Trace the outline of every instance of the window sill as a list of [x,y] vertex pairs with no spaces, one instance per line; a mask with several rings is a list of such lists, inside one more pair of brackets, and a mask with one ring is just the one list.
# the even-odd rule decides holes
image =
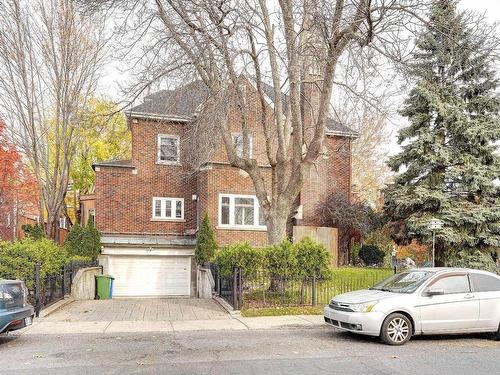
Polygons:
[[166,166],[181,166],[183,165],[179,162],[164,162],[156,161],[155,165]]
[[186,220],[185,219],[181,219],[171,218],[165,219],[153,218],[149,221],[156,222],[177,222],[181,223],[182,222],[186,222]]
[[267,231],[267,227],[263,226],[264,227],[248,226],[230,226],[220,225],[216,227],[216,229],[221,230],[227,230],[236,231],[234,230],[241,231],[258,231],[263,232]]

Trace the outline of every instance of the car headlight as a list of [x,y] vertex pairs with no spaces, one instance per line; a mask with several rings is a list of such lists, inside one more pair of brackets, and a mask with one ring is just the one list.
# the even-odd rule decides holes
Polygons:
[[379,301],[372,301],[363,303],[355,304],[350,304],[349,306],[353,311],[358,312],[371,312],[374,307]]

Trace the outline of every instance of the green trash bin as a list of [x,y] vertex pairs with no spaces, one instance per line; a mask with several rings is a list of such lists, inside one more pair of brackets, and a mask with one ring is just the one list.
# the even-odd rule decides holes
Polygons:
[[112,276],[108,275],[97,275],[95,276],[96,280],[96,299],[111,299],[112,297],[113,282],[114,278]]

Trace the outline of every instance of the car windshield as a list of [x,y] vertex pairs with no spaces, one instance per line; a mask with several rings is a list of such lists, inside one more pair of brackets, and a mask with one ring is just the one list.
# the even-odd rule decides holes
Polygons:
[[434,273],[426,271],[409,271],[396,274],[378,283],[371,288],[371,290],[378,290],[391,292],[396,293],[412,293]]

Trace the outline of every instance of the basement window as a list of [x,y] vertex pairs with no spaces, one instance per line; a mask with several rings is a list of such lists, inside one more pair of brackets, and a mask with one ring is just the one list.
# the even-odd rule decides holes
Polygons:
[[250,229],[265,230],[266,228],[263,216],[259,204],[258,199],[253,195],[219,194],[219,226],[240,229]]
[[184,198],[172,198],[158,197],[154,197],[153,200],[152,216],[153,220],[184,220]]

